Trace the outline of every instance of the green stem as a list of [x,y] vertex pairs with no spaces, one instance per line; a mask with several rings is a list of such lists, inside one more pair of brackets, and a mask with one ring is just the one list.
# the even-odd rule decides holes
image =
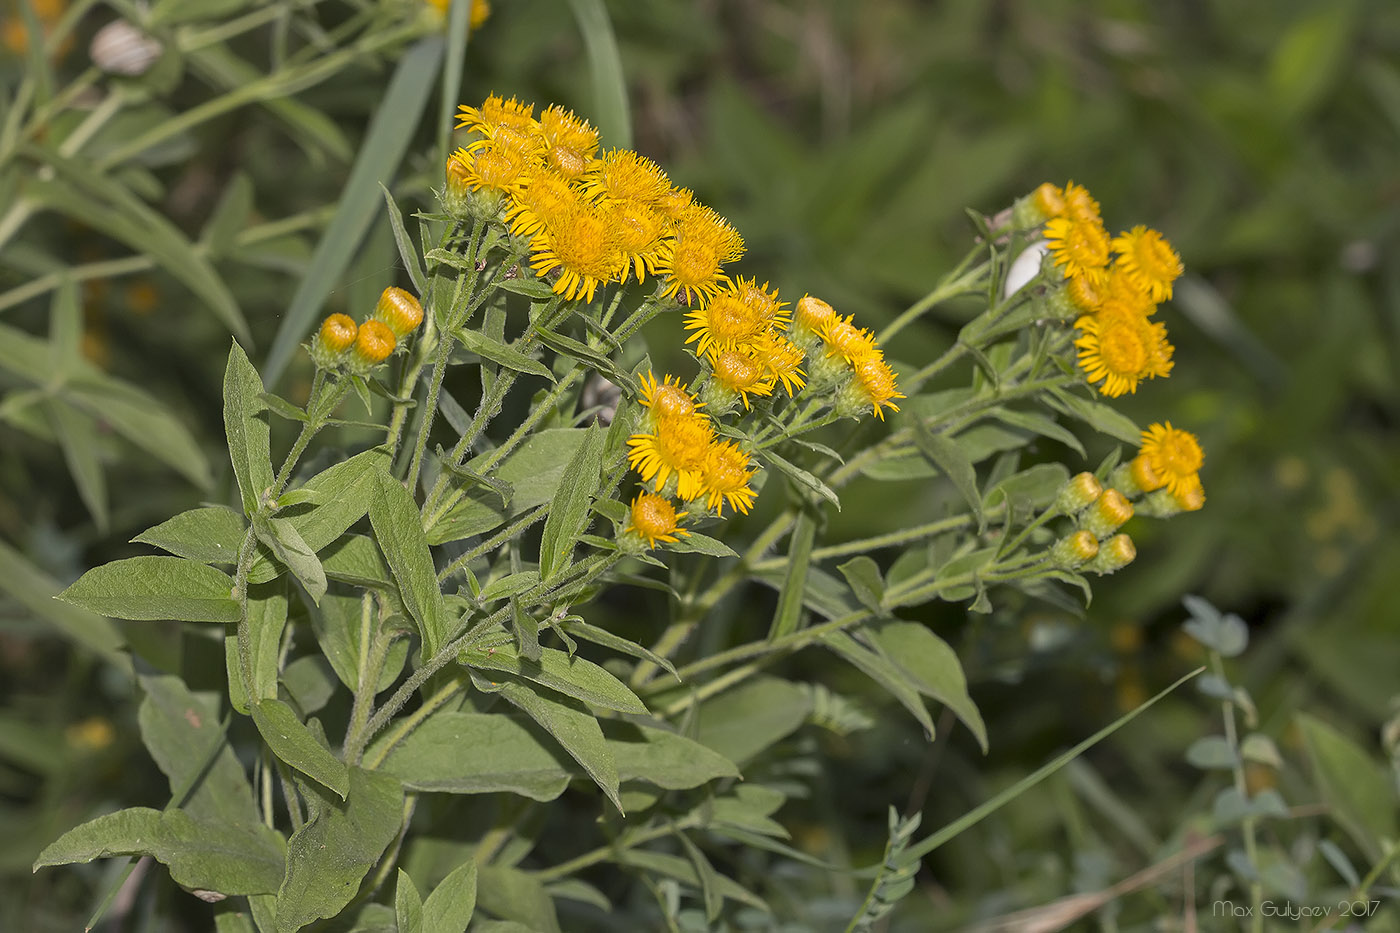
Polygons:
[[[1225,739],[1233,757],[1232,771],[1235,789],[1242,801],[1249,801],[1248,787],[1236,728],[1234,701],[1228,697],[1221,700],[1221,705]],[[1253,870],[1258,871],[1256,831],[1256,819],[1252,814],[1242,818],[1241,827],[1247,857]],[[1258,880],[1251,880],[1249,886],[1252,907],[1250,929],[1255,933],[1263,933],[1262,901],[1263,897],[1263,887]],[[1222,656],[1213,649],[1209,654],[1212,671],[1221,682],[1227,683]]]
[[468,565],[473,561],[487,553],[492,553],[504,543],[514,539],[532,525],[544,518],[551,506],[547,502],[528,512],[500,532],[465,553],[454,561],[438,574],[439,583],[445,582],[450,576]]
[[465,685],[465,678],[455,678],[431,696],[414,712],[397,723],[394,729],[388,733],[386,740],[365,762],[365,767],[371,771],[380,767],[393,749],[429,716],[463,690]]
[[990,261],[984,262],[964,273],[967,266],[983,248],[980,244],[970,252],[959,265],[928,293],[894,319],[878,336],[878,341],[883,345],[888,345],[893,336],[937,304],[974,290],[990,267]]
[[615,858],[619,851],[632,848],[701,824],[701,816],[693,815],[676,821],[623,834],[611,844],[596,849],[536,873],[537,880],[546,882],[565,877],[583,869]]

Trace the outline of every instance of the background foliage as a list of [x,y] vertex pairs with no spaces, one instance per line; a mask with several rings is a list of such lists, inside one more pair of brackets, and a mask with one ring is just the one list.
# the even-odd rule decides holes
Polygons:
[[[1009,601],[982,622],[951,606],[921,618],[960,649],[992,741],[989,755],[952,727],[926,748],[914,723],[891,709],[871,709],[876,728],[846,736],[800,732],[795,767],[809,769],[813,794],[780,812],[798,847],[830,862],[873,863],[887,844],[889,804],[942,826],[1170,682],[1202,657],[1180,631],[1179,593],[1196,591],[1249,623],[1250,650],[1229,662],[1282,753],[1279,768],[1255,761],[1249,779],[1275,785],[1294,808],[1325,800],[1295,713],[1306,708],[1379,761],[1400,662],[1397,622],[1397,354],[1400,350],[1400,168],[1400,8],[1382,2],[1006,3],[888,1],[667,3],[607,2],[630,94],[634,144],[733,220],[751,248],[739,271],[775,274],[782,291],[819,293],[878,329],[961,256],[969,229],[963,206],[991,213],[1043,180],[1080,180],[1101,200],[1110,225],[1150,220],[1180,248],[1189,271],[1170,310],[1178,369],[1127,401],[1129,414],[1189,424],[1205,442],[1207,509],[1169,525],[1138,524],[1139,561],[1099,586],[1087,612]],[[136,736],[134,687],[84,620],[53,608],[46,596],[93,564],[141,552],[124,541],[158,520],[204,501],[229,501],[232,477],[221,452],[219,387],[230,328],[265,355],[323,234],[396,64],[429,53],[415,4],[285,4],[286,19],[242,34],[227,46],[260,75],[285,71],[278,42],[320,43],[317,57],[399,28],[400,40],[348,56],[332,78],[293,80],[132,153],[140,132],[243,85],[193,50],[131,85],[149,98],[97,130],[83,156],[110,162],[107,174],[36,175],[38,164],[63,165],[28,149],[0,151],[0,212],[29,197],[45,207],[0,248],[0,586],[1,590],[0,830],[6,928],[74,929],[109,882],[101,867],[28,876],[34,854],[61,831],[118,802],[151,803],[156,774]],[[1160,844],[1201,828],[1219,781],[1182,763],[1182,750],[1219,726],[1215,708],[1186,694],[932,857],[890,928],[948,928],[1118,882],[1149,861]],[[501,1],[467,48],[462,100],[500,92],[595,112],[587,49],[570,6],[556,0]],[[786,862],[769,880],[781,909],[821,930],[851,915],[865,889]],[[325,310],[362,307],[395,278],[396,253],[376,187],[367,237],[330,294]],[[833,534],[875,534],[932,505],[912,487],[854,486]],[[157,667],[223,665],[212,646],[157,626],[127,625],[122,632]],[[410,139],[394,194],[419,205],[439,174],[431,119]],[[1277,841],[1321,884],[1339,885],[1316,843],[1329,830],[1302,817],[1281,826]],[[954,304],[905,334],[894,358],[921,361],[950,343],[960,317]],[[92,5],[53,68],[67,78],[86,69],[86,41],[112,14]],[[69,269],[119,263],[145,249],[155,258],[28,298],[20,289]],[[712,648],[767,621],[772,606],[733,606],[730,629],[702,633]],[[1123,925],[1181,909],[1167,888],[1124,906]],[[160,423],[120,421],[122,394],[141,391],[164,406]],[[242,5],[205,3],[206,23],[167,23],[168,35],[187,35]],[[63,136],[86,115],[74,108],[30,141]],[[310,369],[295,361],[281,387],[302,398]],[[33,63],[14,53],[0,66],[10,89]],[[199,916],[189,897],[172,895],[158,916]],[[57,395],[51,387],[39,358],[70,375]],[[195,276],[185,248],[204,256],[213,276]],[[842,672],[830,664],[811,678],[838,686]],[[1218,855],[1201,873],[1226,873]]]

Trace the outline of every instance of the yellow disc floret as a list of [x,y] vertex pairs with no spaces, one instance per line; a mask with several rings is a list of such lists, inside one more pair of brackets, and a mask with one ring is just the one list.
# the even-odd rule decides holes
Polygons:
[[397,341],[394,334],[386,324],[377,320],[368,320],[359,326],[356,339],[351,354],[352,367],[356,372],[364,373],[381,363],[395,351]]
[[1170,371],[1171,345],[1165,341],[1165,328],[1134,316],[1112,317],[1105,319],[1101,316],[1081,318],[1076,324],[1084,333],[1074,343],[1079,348],[1078,362],[1091,383],[1103,383],[1097,387],[1101,393],[1109,397],[1117,397],[1135,390],[1143,379],[1166,374]]
[[856,386],[867,402],[872,406],[874,414],[883,421],[883,409],[887,407],[894,411],[899,411],[899,406],[891,400],[907,397],[898,391],[896,375],[880,355],[874,354],[856,360],[853,365]]
[[[746,410],[750,407],[748,395],[765,396],[772,394],[773,382],[767,377],[764,367],[757,361],[746,353],[735,350],[723,350],[712,354],[713,378],[731,392],[739,394]],[[732,396],[728,397],[732,405]]]
[[586,121],[576,116],[573,112],[555,104],[542,112],[538,120],[539,132],[545,146],[545,161],[551,169],[567,179],[578,179],[592,168],[599,143],[599,132]]
[[532,116],[534,105],[521,102],[512,97],[508,100],[493,94],[488,96],[481,108],[460,105],[457,128],[468,128],[490,138],[499,130],[503,128],[513,131],[517,134],[532,134],[537,125]]
[[678,495],[688,501],[698,495],[700,483],[699,472],[714,437],[714,430],[707,417],[696,412],[659,419],[653,433],[634,434],[629,439],[629,464],[647,481],[654,481],[656,490],[663,490],[672,472],[678,476]]
[[766,331],[767,323],[758,309],[740,299],[733,289],[724,289],[712,297],[706,305],[691,309],[686,316],[686,329],[694,332],[687,337],[686,343],[697,343],[697,354],[704,356],[713,356],[718,353],[755,343]]
[[722,516],[725,501],[737,511],[747,514],[757,495],[749,484],[754,472],[750,467],[750,457],[734,443],[726,441],[712,445],[706,455],[701,468],[701,494],[706,496],[707,506]]
[[744,251],[743,238],[724,218],[710,208],[692,203],[677,218],[674,236],[663,245],[657,267],[658,274],[664,277],[663,295],[678,298],[682,303],[690,304],[714,294],[728,279],[722,269],[724,264],[739,259]]
[[685,536],[690,533],[680,528],[675,508],[667,498],[653,493],[640,493],[632,502],[628,521],[623,532],[632,534],[643,540],[648,548],[655,548],[658,542],[676,543],[679,536]]
[[547,222],[545,230],[533,237],[531,243],[531,267],[541,276],[555,269],[561,270],[552,290],[570,300],[580,299],[591,303],[598,284],[617,280],[623,270],[624,258],[617,245],[616,231],[605,216],[587,204],[581,203],[569,206]]
[[641,379],[641,404],[649,410],[653,423],[667,418],[690,415],[696,411],[698,404],[693,396],[671,375],[665,375],[662,381],[657,381],[649,370]]
[[1158,231],[1137,225],[1130,230],[1120,234],[1111,241],[1111,246],[1118,256],[1117,266],[1122,268],[1130,280],[1148,294],[1155,303],[1172,298],[1172,283],[1184,272],[1180,257],[1165,238]]

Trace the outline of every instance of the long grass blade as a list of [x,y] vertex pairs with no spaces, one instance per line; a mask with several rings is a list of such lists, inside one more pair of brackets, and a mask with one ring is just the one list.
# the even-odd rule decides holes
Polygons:
[[593,113],[605,148],[632,148],[632,134],[627,90],[617,43],[603,0],[570,0],[570,5],[580,28],[589,62],[595,100]]

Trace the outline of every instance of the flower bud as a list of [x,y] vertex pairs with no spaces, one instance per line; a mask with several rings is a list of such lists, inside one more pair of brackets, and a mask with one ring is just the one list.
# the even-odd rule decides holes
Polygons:
[[1053,217],[1058,216],[1065,211],[1064,192],[1059,187],[1047,182],[1040,185],[1030,194],[1018,200],[1013,207],[1013,225],[1018,229],[1026,230],[1038,226]]
[[1081,526],[1101,539],[1110,534],[1126,522],[1134,513],[1134,506],[1120,493],[1114,489],[1107,489],[1085,511],[1081,516]]
[[1101,544],[1098,554],[1089,562],[1083,566],[1082,570],[1100,575],[1111,574],[1132,562],[1136,556],[1136,548],[1128,535],[1119,533]]
[[329,316],[325,319],[311,345],[310,351],[314,362],[318,369],[333,369],[342,362],[346,353],[355,342],[358,331],[356,323],[348,315],[337,313]]
[[468,178],[468,167],[463,160],[455,154],[447,160],[445,172],[446,178],[443,202],[446,211],[458,220],[467,219],[471,214],[472,193]]
[[1051,559],[1057,567],[1068,570],[1076,568],[1095,557],[1100,549],[1098,539],[1091,531],[1079,530],[1057,542],[1051,550]]
[[1057,495],[1055,502],[1056,509],[1061,513],[1067,515],[1075,515],[1100,498],[1103,488],[1096,476],[1088,472],[1082,472],[1069,480],[1061,489]]
[[1157,490],[1166,485],[1165,480],[1153,468],[1147,457],[1139,453],[1132,461],[1116,468],[1110,479],[1110,485],[1130,498],[1135,498],[1144,493]]
[[360,325],[351,354],[351,369],[362,376],[389,357],[396,348],[396,338],[388,326],[377,320],[370,320]]
[[816,297],[807,295],[798,301],[794,310],[791,340],[809,353],[817,344],[818,336],[827,325],[836,318],[836,313],[830,304]]
[[417,299],[410,293],[400,288],[390,286],[383,291],[377,303],[373,318],[387,325],[397,338],[402,338],[418,327],[423,318],[423,310]]
[[1165,488],[1160,488],[1146,496],[1138,506],[1138,511],[1144,515],[1157,518],[1167,518],[1185,512],[1196,511],[1204,507],[1205,499],[1203,488],[1198,477],[1192,477],[1190,481],[1180,484],[1175,491]]

